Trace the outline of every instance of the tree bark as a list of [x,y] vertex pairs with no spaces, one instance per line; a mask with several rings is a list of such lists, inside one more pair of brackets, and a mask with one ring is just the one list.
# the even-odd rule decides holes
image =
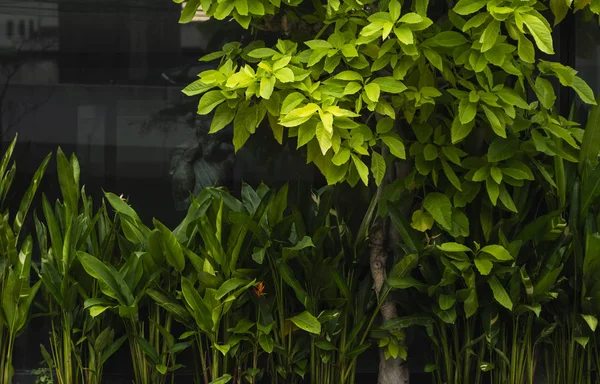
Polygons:
[[[383,285],[387,277],[386,267],[388,254],[385,248],[385,240],[386,236],[385,229],[381,225],[372,228],[370,235],[371,246],[370,255],[370,266],[372,275],[374,282],[374,288],[379,300]],[[378,384],[409,384],[409,373],[408,366],[402,358],[391,358],[386,360],[383,350],[380,350],[379,365]],[[395,304],[388,296],[380,307],[380,311],[383,321],[392,319],[398,316]]]

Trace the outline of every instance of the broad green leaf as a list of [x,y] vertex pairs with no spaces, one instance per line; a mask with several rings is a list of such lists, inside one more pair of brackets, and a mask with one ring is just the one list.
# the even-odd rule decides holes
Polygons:
[[518,42],[518,54],[521,59],[522,60],[527,63],[535,63],[535,49],[533,43],[528,39],[521,33],[519,33]]
[[499,245],[489,245],[484,247],[479,251],[482,253],[486,253],[492,256],[498,260],[501,261],[508,261],[513,260],[513,258],[509,252],[503,247]]
[[197,113],[201,115],[205,115],[209,113],[214,109],[226,99],[222,92],[217,90],[206,92],[199,101]]
[[598,156],[600,153],[600,105],[596,105],[591,108],[587,121],[579,155],[579,170],[582,175],[583,171],[588,164],[594,167],[598,164]]
[[476,258],[474,260],[475,265],[477,269],[480,273],[482,275],[489,275],[493,267],[493,263],[489,260]]
[[166,257],[168,263],[180,273],[182,273],[185,266],[185,260],[182,248],[179,242],[173,233],[164,225],[155,219],[154,222],[155,227],[160,231],[162,239],[163,250]]
[[320,110],[319,106],[313,103],[310,103],[302,107],[297,108],[285,115],[282,115],[280,122],[281,125],[287,127],[292,127],[297,126],[307,121],[316,113]]
[[248,55],[250,57],[259,59],[270,58],[277,54],[277,51],[274,50],[270,48],[258,48],[249,52]]
[[447,242],[437,246],[441,251],[446,252],[472,252],[471,249],[464,245],[454,242]]
[[186,2],[179,19],[179,23],[183,23],[182,24],[191,22],[196,14],[197,10],[200,5],[200,0],[188,0]]
[[68,159],[60,148],[57,151],[57,167],[59,183],[64,202],[74,214],[77,214],[78,209],[79,185],[76,184],[72,166]]
[[571,85],[571,86],[579,96],[583,102],[588,103],[586,104],[596,105],[596,101],[594,99],[594,92],[584,80],[577,76],[575,76]]
[[299,328],[307,332],[314,334],[320,334],[321,330],[321,325],[317,318],[316,318],[307,311],[305,311],[289,319],[293,323]]
[[497,108],[491,109],[484,105],[481,105],[481,109],[482,108],[493,130],[497,135],[501,137],[506,138],[506,134],[505,127],[500,121],[495,111],[501,112]]
[[389,277],[387,280],[388,285],[393,288],[398,289],[406,289],[414,287],[422,287],[427,285],[419,281],[413,277],[409,276],[402,276],[400,277]]
[[421,210],[417,210],[412,214],[411,227],[421,232],[424,232],[429,230],[433,227],[434,223],[434,219],[432,215],[427,212]]
[[128,306],[133,305],[135,300],[130,289],[117,271],[112,266],[108,266],[96,258],[84,252],[78,251],[77,255],[82,265],[87,273],[94,278],[100,281],[102,284],[100,285],[104,293],[108,296],[118,300],[121,305]]
[[493,178],[490,177],[486,179],[486,189],[492,205],[496,206],[500,191],[499,190],[499,184],[494,181]]
[[494,275],[487,280],[487,281],[492,291],[494,298],[499,304],[508,309],[512,311],[513,304],[508,294],[505,289]]
[[465,36],[458,32],[452,31],[443,31],[426,40],[425,43],[434,46],[451,47],[455,47],[467,43],[467,40]]
[[215,114],[211,122],[209,133],[215,133],[223,129],[233,121],[235,117],[235,109],[231,108],[225,103],[218,105],[215,111]]
[[306,99],[305,96],[298,92],[292,92],[285,98],[281,106],[281,115],[286,115],[289,113]]
[[266,76],[261,79],[260,84],[260,96],[264,99],[269,99],[271,96],[273,92],[276,81],[276,77],[266,77]]
[[458,177],[454,171],[451,165],[448,164],[445,160],[441,159],[442,168],[446,176],[451,183],[457,190],[462,191],[462,186],[460,181]]
[[485,6],[489,2],[486,0],[459,0],[454,7],[453,11],[460,15],[468,15],[474,13],[478,11]]
[[498,20],[494,20],[488,24],[481,36],[479,42],[482,44],[481,48],[481,52],[485,52],[491,49],[496,43],[497,39],[500,34],[500,23]]
[[572,0],[550,0],[550,8],[555,18],[554,21],[554,26],[556,26],[565,18],[569,11]]
[[521,14],[523,21],[527,27],[530,33],[533,37],[539,49],[543,52],[549,54],[554,54],[551,32],[547,26],[536,16],[531,14]]
[[388,146],[391,154],[400,159],[406,159],[406,153],[404,145],[397,135],[385,134],[380,136],[384,144]]
[[423,207],[431,214],[437,223],[441,225],[444,229],[449,230],[452,228],[452,204],[449,198],[445,195],[437,192],[433,192],[426,195],[423,203]]
[[554,105],[555,99],[556,101],[556,96],[552,85],[549,81],[539,76],[535,80],[535,91],[543,107],[547,109],[551,109]]
[[207,384],[225,384],[231,381],[233,378],[230,374],[226,374],[214,380]]
[[438,303],[440,307],[440,309],[444,311],[448,310],[453,307],[456,301],[456,296],[452,294],[453,295],[445,295],[443,294],[438,297]]
[[582,314],[582,317],[588,325],[591,331],[594,332],[595,332],[596,329],[598,324],[598,320],[595,316]]
[[380,93],[380,86],[376,83],[371,83],[365,85],[364,90],[368,98],[373,102],[377,102],[379,101]]
[[323,123],[320,121],[316,124],[315,133],[316,137],[318,141],[322,154],[325,155],[332,146],[332,141],[333,133],[327,129]]
[[289,68],[281,68],[275,72],[275,77],[280,81],[283,83],[287,83],[292,82],[296,79],[295,78],[293,71]]
[[353,162],[364,185],[368,185],[369,175],[369,170],[365,163],[357,156],[351,153],[351,157]]
[[242,279],[236,278],[231,278],[223,283],[219,288],[215,295],[215,299],[220,300],[227,295],[238,288],[244,285],[250,283],[247,281]]
[[517,151],[518,150],[519,142],[516,140],[500,138],[495,138],[488,148],[488,162],[498,162],[506,160],[512,158]]
[[461,141],[469,135],[473,129],[475,125],[473,121],[467,124],[462,124],[458,116],[453,119],[451,129],[451,133],[452,143],[455,144]]
[[269,354],[273,352],[274,346],[274,342],[271,336],[261,333],[259,336],[258,341],[262,349]]
[[477,104],[470,102],[467,98],[463,98],[459,104],[459,113],[460,123],[464,125],[469,123],[475,118],[477,111]]
[[376,185],[379,186],[383,180],[386,170],[386,165],[385,160],[378,152],[374,151],[371,157],[371,172],[375,180]]

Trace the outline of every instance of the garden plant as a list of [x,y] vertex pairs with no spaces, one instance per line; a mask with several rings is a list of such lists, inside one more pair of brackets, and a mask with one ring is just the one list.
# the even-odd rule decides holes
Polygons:
[[[298,151],[321,172],[325,183],[291,193],[292,183],[276,187],[244,184],[236,191],[210,186],[190,198],[190,207],[174,229],[155,219],[145,223],[135,209],[135,198],[108,192],[94,202],[84,190],[78,159],[57,149],[56,160],[60,198],[52,204],[43,193],[38,204],[34,198],[50,157],[46,157],[19,203],[8,193],[17,168],[9,164],[16,137],[0,163],[0,298],[0,382],[12,383],[14,344],[32,315],[47,317],[50,327],[49,340],[42,340],[41,351],[56,383],[104,383],[103,365],[122,348],[128,348],[135,384],[207,383],[355,383],[361,355],[378,354],[378,384],[408,383],[412,333],[420,330],[429,351],[424,369],[435,383],[590,384],[600,381],[600,351],[596,334],[600,312],[600,111],[592,90],[575,70],[554,60],[553,29],[576,12],[596,21],[600,8],[598,0],[505,1],[461,0],[457,2],[329,0],[325,2],[294,0],[187,0],[179,22],[190,22],[200,6],[214,20],[233,20],[251,32],[252,43],[230,43],[200,59],[215,63],[182,91],[198,100],[198,114],[211,117],[210,133],[231,129],[236,153],[257,130],[271,130],[275,141]],[[557,99],[569,92],[578,97],[570,110],[559,109]],[[33,223],[30,235],[22,231],[25,221]],[[31,261],[34,249],[39,250],[40,262]]]

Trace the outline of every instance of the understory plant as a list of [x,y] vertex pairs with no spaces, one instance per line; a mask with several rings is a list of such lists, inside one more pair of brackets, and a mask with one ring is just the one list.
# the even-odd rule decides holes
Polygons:
[[[31,234],[24,236],[22,232],[25,221],[28,217],[28,212],[46,169],[51,155],[45,158],[33,176],[30,184],[20,201],[12,201],[11,187],[17,171],[15,163],[11,160],[17,141],[17,135],[5,151],[0,164],[0,207],[1,213],[0,234],[0,379],[2,383],[11,384],[14,375],[13,356],[16,338],[23,332],[31,314],[31,307],[40,286],[40,281],[32,284],[31,275],[33,242]],[[16,214],[11,214],[11,208],[17,207]]]
[[84,383],[101,383],[104,364],[110,356],[116,352],[125,341],[124,337],[117,338],[108,318],[104,316],[90,316],[84,306],[85,300],[96,296],[96,292],[100,289],[98,283],[86,275],[77,257],[77,252],[88,252],[99,260],[113,260],[117,248],[118,220],[111,218],[103,201],[99,207],[95,207],[91,198],[86,195],[85,188],[80,186],[80,170],[77,158],[73,154],[69,159],[59,148],[57,152],[57,173],[62,198],[51,204],[45,194],[42,199],[42,218],[34,216],[41,261],[39,276],[45,296],[43,303],[49,316],[51,328],[49,342],[49,351],[44,344],[40,344],[44,358],[49,367],[55,371],[57,384]]

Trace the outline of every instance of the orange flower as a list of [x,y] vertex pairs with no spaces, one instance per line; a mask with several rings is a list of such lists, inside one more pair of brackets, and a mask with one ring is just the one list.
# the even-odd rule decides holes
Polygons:
[[265,287],[263,283],[263,282],[258,282],[257,287],[254,288],[254,292],[259,298],[265,294],[263,292]]

